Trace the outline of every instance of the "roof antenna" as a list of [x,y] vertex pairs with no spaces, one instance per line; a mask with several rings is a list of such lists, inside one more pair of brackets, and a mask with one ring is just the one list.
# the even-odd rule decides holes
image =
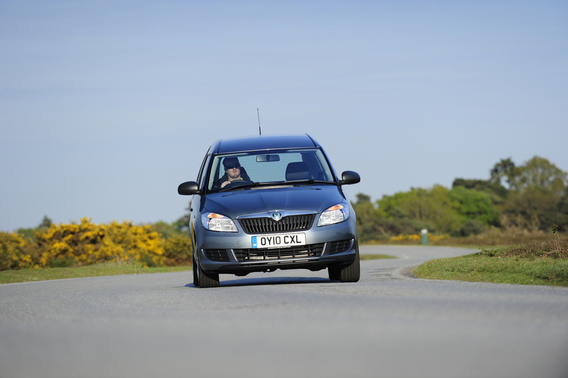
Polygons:
[[260,121],[259,108],[257,108],[257,113],[259,128],[259,136],[261,136],[261,126]]

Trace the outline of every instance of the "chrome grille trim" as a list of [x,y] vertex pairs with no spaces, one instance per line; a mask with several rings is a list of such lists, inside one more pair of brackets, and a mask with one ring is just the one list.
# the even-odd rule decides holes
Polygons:
[[250,234],[263,234],[281,232],[292,232],[309,230],[312,227],[316,214],[305,214],[301,215],[284,216],[281,220],[277,221],[271,218],[266,217],[258,218],[247,218],[239,219],[239,222],[245,233]]

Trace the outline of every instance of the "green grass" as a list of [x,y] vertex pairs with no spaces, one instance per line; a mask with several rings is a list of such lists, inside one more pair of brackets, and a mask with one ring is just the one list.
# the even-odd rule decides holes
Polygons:
[[34,269],[8,270],[0,272],[0,284],[11,283],[60,279],[117,275],[174,272],[191,270],[190,266],[144,268],[138,264],[114,263],[104,263],[100,264],[78,267],[52,268]]
[[413,274],[421,278],[447,280],[457,280],[477,282],[485,282],[519,284],[526,285],[547,285],[568,287],[568,237],[558,235],[548,240],[527,242],[521,245],[495,249],[482,249],[479,253],[453,258],[432,260],[420,265]]
[[506,257],[496,258],[475,254],[461,257],[433,260],[421,265],[414,271],[414,275],[423,278],[445,280],[458,280],[476,282],[485,282],[519,284],[526,285],[547,285],[568,287],[568,260],[546,258],[527,260],[522,258]]
[[360,260],[367,260],[386,259],[393,259],[398,257],[388,255],[380,254],[360,254]]

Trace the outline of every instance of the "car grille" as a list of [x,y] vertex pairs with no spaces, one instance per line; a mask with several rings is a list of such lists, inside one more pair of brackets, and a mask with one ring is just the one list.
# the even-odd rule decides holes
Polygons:
[[234,249],[233,251],[238,261],[242,262],[262,260],[271,260],[288,259],[312,257],[318,257],[322,255],[324,247],[324,243],[317,244],[305,245],[286,248],[264,249]]
[[285,216],[279,222],[267,217],[263,218],[252,218],[240,219],[239,222],[245,233],[250,234],[260,234],[280,232],[291,232],[307,230],[311,228],[315,218],[315,214],[307,214],[303,215]]
[[227,253],[226,249],[205,249],[203,251],[207,259],[213,261],[226,262],[230,261]]
[[338,241],[329,243],[330,245],[329,252],[328,252],[330,255],[344,252],[349,250],[351,247],[353,239],[348,239],[346,240]]

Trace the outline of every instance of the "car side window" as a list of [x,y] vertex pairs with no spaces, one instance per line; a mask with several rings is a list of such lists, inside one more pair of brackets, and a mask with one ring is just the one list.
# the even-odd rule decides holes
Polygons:
[[224,173],[225,172],[221,170],[220,165],[221,158],[219,156],[215,156],[207,165],[209,168],[209,178],[206,184],[208,190],[215,190],[220,189],[215,185],[219,186],[219,180]]
[[202,188],[202,180],[205,172],[204,171],[208,164],[207,163],[210,157],[210,155],[208,154],[206,154],[202,162],[198,175],[196,182],[198,183],[199,188]]

